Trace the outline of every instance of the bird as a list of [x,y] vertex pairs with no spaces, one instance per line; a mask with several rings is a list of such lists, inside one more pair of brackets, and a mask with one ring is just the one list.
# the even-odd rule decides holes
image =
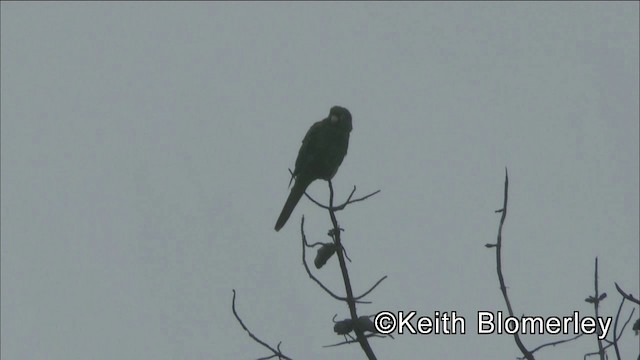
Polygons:
[[290,182],[296,179],[294,184],[275,225],[275,230],[279,231],[286,223],[308,186],[315,180],[320,179],[328,181],[333,178],[347,153],[350,133],[352,129],[352,120],[351,113],[346,108],[339,106],[333,106],[326,118],[315,123],[310,127],[302,141]]

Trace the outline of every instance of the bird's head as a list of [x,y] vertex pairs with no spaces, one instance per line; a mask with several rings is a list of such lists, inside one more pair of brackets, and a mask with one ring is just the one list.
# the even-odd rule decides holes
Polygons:
[[350,112],[346,108],[339,106],[334,106],[330,109],[329,120],[332,125],[337,126],[343,129],[349,133],[352,129],[352,118]]

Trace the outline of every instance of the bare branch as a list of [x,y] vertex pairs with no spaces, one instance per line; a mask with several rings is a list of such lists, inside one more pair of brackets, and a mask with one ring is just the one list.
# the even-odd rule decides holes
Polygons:
[[331,296],[337,300],[342,301],[346,301],[347,299],[343,297],[339,296],[334,293],[329,289],[319,280],[312,274],[310,269],[306,261],[306,248],[308,245],[304,231],[304,215],[301,221],[301,226],[302,248],[302,259],[304,267],[309,277],[319,285],[326,292]]
[[617,335],[617,330],[619,318],[622,308],[626,299],[624,296],[623,296],[616,314],[613,331],[613,344],[616,355],[618,360],[622,359],[621,358],[618,346]]
[[[595,261],[595,270],[594,279],[595,295],[593,299],[594,309],[596,319],[599,317],[599,304],[601,300],[598,288],[598,259],[596,256]],[[597,341],[598,347],[598,354],[600,355],[600,359],[603,360],[605,359],[605,348],[604,350],[600,336],[602,334],[602,330],[599,327],[596,332]]]
[[367,295],[377,287],[381,282],[387,278],[386,274],[385,276],[384,276],[380,279],[367,291],[361,295],[353,299],[358,300],[366,296]]
[[344,209],[347,205],[358,202],[363,201],[382,191],[378,190],[371,193],[362,197],[351,200],[351,199],[354,194],[356,190],[355,184],[351,193],[347,199],[344,203],[338,206],[327,206],[317,201],[305,192],[305,196],[311,201],[321,208],[331,211],[340,211]]
[[[356,340],[349,340],[342,342],[334,344],[329,345],[325,345],[322,347],[326,348],[355,343],[359,343],[358,342],[357,338]],[[371,333],[369,334],[364,335],[365,338],[369,338],[376,337],[382,338],[389,337],[384,335],[373,333]]]
[[[555,346],[564,343],[570,342],[575,340],[579,338],[585,334],[583,333],[572,338],[561,340],[543,344],[537,347],[530,351],[532,355],[533,354],[537,351],[549,346]],[[519,360],[526,359],[523,357],[518,357]]]
[[613,349],[615,350],[617,359],[619,360],[623,358],[620,355],[620,349],[618,349],[618,341],[622,336],[622,334],[627,326],[633,315],[633,312],[637,309],[631,309],[631,313],[620,330],[620,334],[617,334],[618,330],[618,318],[620,317],[620,313],[622,309],[622,304],[624,304],[625,297],[623,298],[618,308],[618,312],[616,314],[616,320],[613,326],[613,341],[605,340],[608,344],[605,348],[613,345]]
[[236,310],[235,306],[236,292],[234,288],[233,290],[232,309],[233,313],[237,320],[245,331],[247,332],[250,337],[258,343],[272,351],[273,355],[261,359],[268,359],[276,357],[280,359],[287,359],[292,360],[282,353],[280,349],[280,343],[278,344],[277,349],[273,348],[266,343],[261,340],[252,333],[245,325],[239,316]]
[[[335,216],[335,212],[333,204],[334,193],[332,183],[329,179],[328,184],[330,192],[329,213],[333,226],[334,231],[333,232],[334,241],[338,248],[336,253],[338,257],[340,267],[345,287],[347,297],[346,301],[350,311],[351,318],[355,323],[358,319],[356,308],[357,299],[354,299],[353,293],[347,269],[341,242],[341,233],[339,225]],[[355,327],[354,330],[358,342],[369,360],[375,360],[376,357],[361,328]]]
[[[496,247],[496,264],[498,277],[501,290],[510,316],[514,316],[513,310],[507,293],[507,288],[505,284],[502,271],[501,260],[502,236],[502,231],[507,213],[508,195],[508,172],[506,168],[505,169],[504,201],[502,209],[496,210],[496,213],[502,213],[497,238],[497,242],[494,247],[492,243],[491,246],[484,245],[489,248]],[[525,359],[530,360],[534,360],[534,356],[523,344],[518,333],[517,332],[513,334],[516,344],[524,356]]]
[[619,286],[616,282],[615,284],[616,288],[619,293],[626,299],[637,304],[638,305],[640,305],[640,300],[639,300],[635,298],[630,294],[626,294]]
[[[619,334],[617,339],[614,339],[614,342],[610,341],[608,342],[609,344],[603,347],[603,351],[614,345],[615,340],[616,342],[621,337],[627,325],[631,319],[634,313],[635,309],[633,309],[625,323],[622,328],[620,334]],[[593,352],[585,354],[583,358],[586,360],[589,356],[599,355],[599,351],[595,351],[597,352]]]

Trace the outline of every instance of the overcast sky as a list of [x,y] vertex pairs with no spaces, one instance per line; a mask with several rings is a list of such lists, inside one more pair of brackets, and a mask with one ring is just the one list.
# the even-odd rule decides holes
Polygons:
[[[593,308],[583,300],[593,292],[594,258],[600,258],[600,290],[608,293],[600,314],[614,316],[620,301],[614,281],[634,295],[639,294],[639,3],[417,3],[1,3],[1,338],[3,359],[252,359],[269,354],[245,334],[231,313],[232,288],[238,290],[237,309],[255,334],[295,359],[364,358],[358,345],[322,349],[343,339],[333,333],[332,316],[348,317],[347,306],[327,296],[307,275],[302,267],[299,225],[302,213],[309,241],[328,241],[329,215],[303,198],[284,229],[275,233],[274,224],[288,193],[287,185],[302,138],[312,123],[326,117],[332,105],[347,106],[354,118],[348,154],[333,181],[339,199],[344,199],[355,184],[359,196],[381,188],[381,194],[338,213],[355,293],[361,293],[386,274],[388,278],[358,308],[360,314],[416,310],[419,315],[456,311],[467,319],[467,335],[405,335],[370,341],[379,359],[513,359],[520,354],[509,335],[478,335],[475,328],[477,310],[506,311],[495,272],[495,252],[483,247],[496,239],[506,165],[510,175],[509,211],[504,230],[503,266],[515,313],[542,316],[593,315]],[[594,335],[537,353],[541,359],[575,359],[597,348]],[[336,293],[344,293],[335,258],[317,276]],[[638,355],[638,340],[628,328],[621,341],[623,357],[630,360]],[[327,201],[327,182],[317,180],[308,191],[319,200]],[[528,348],[568,336],[523,336]],[[633,307],[627,304],[622,311],[625,320]]]

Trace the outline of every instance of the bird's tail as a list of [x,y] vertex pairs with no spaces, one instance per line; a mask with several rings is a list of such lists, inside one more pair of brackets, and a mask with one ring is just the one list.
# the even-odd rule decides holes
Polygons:
[[278,231],[283,227],[289,218],[311,181],[298,177],[288,197],[277,221],[275,225],[275,230]]

